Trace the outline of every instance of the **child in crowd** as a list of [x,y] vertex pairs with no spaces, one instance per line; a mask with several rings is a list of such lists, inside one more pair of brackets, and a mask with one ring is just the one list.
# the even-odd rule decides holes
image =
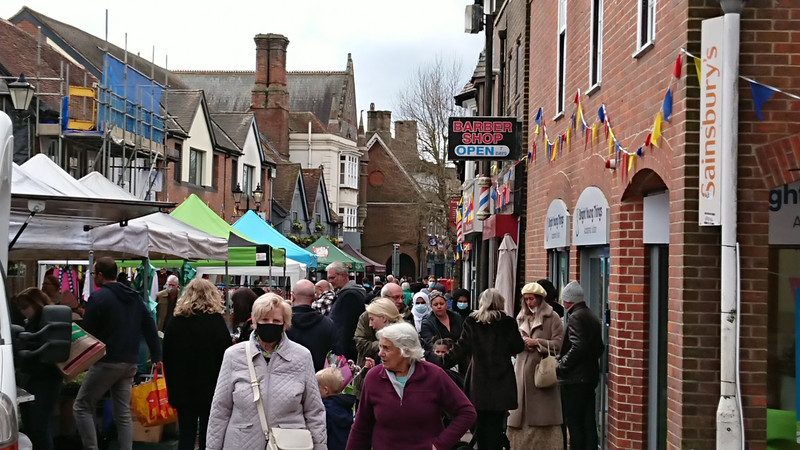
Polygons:
[[326,412],[327,432],[327,445],[329,450],[345,450],[349,435],[354,419],[354,407],[356,400],[355,395],[341,393],[344,387],[344,378],[339,368],[331,366],[318,371],[316,375]]
[[[454,341],[449,338],[439,338],[434,343],[434,353],[440,357],[444,357],[444,355],[448,354],[454,345]],[[458,373],[458,367],[457,365],[445,371],[453,379],[462,390],[464,386],[464,377]]]

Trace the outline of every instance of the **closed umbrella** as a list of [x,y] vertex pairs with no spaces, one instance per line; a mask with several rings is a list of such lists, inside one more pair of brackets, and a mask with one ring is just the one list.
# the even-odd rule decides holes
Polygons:
[[505,305],[504,309],[507,315],[514,317],[514,304],[516,280],[517,250],[518,248],[510,234],[506,234],[499,248],[499,253],[497,269],[497,273],[495,279],[495,288],[501,292],[505,299]]

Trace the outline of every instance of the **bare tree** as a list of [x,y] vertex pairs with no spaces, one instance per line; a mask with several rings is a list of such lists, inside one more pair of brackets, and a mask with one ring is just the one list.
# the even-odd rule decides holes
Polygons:
[[419,67],[409,79],[403,89],[398,93],[395,110],[402,120],[412,120],[417,122],[419,160],[411,163],[409,168],[427,197],[420,200],[420,207],[428,209],[429,234],[447,237],[452,250],[455,242],[454,230],[449,225],[450,198],[458,193],[459,188],[455,167],[447,158],[448,118],[452,116],[462,116],[466,111],[455,104],[454,97],[463,89],[465,76],[461,62],[439,55],[431,63]]

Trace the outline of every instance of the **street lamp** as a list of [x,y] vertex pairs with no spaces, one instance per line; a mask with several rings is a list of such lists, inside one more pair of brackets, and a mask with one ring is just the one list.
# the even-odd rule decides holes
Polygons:
[[17,110],[27,110],[33,97],[35,87],[26,80],[24,74],[21,74],[17,80],[7,85],[12,101],[13,107]]
[[[246,210],[250,210],[250,195],[244,192],[241,188],[240,184],[237,182],[236,188],[232,190],[233,199],[237,209],[239,208],[243,195],[246,199]],[[252,195],[255,205],[254,211],[258,212],[263,199],[263,191],[259,182],[256,188],[253,192]]]

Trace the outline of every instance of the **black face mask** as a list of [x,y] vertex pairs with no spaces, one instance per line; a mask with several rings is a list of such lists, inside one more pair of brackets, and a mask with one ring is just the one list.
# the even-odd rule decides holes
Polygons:
[[256,331],[258,337],[264,342],[269,343],[273,343],[277,342],[281,339],[284,327],[284,324],[257,324]]

